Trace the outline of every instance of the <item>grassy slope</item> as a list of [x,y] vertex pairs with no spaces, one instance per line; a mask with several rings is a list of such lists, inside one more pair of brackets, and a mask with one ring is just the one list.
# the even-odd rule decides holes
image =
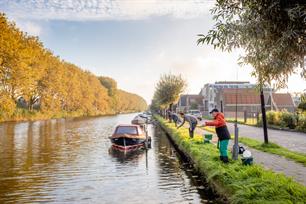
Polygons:
[[178,130],[173,126],[175,125],[169,123],[157,116],[156,118],[164,129],[171,135],[180,148],[186,152],[192,158],[195,163],[196,168],[206,176],[209,183],[216,187],[218,193],[227,197],[231,203],[304,203],[306,199],[306,187],[281,174],[274,173],[274,171],[266,170],[261,166],[257,165],[247,166],[243,166],[240,161],[231,161],[230,164],[222,164],[219,160],[219,153],[215,146],[211,144],[203,144],[202,136],[196,135],[194,139],[190,140],[188,136],[188,131],[185,127]]

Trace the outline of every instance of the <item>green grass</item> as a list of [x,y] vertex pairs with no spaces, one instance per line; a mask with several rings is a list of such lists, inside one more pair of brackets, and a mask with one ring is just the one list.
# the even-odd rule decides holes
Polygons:
[[[289,150],[290,149],[285,148],[274,143],[269,142],[269,144],[262,143],[262,142],[258,140],[245,137],[239,137],[239,142],[244,144],[250,147],[261,151],[278,155],[297,162],[303,164],[305,167],[306,165],[306,154],[301,153]],[[210,132],[215,133],[215,129],[211,127],[204,127],[203,129]],[[235,136],[231,135],[232,138]]]
[[219,194],[228,198],[231,203],[301,203],[305,203],[306,197],[306,187],[285,176],[266,169],[259,165],[243,166],[240,161],[232,161],[228,164],[224,164],[219,161],[219,154],[215,145],[211,144],[203,144],[203,139],[201,135],[195,135],[194,139],[189,139],[188,130],[185,128],[176,129],[174,125],[157,116],[155,116],[163,128],[170,134],[181,150],[182,150],[191,157],[194,162],[197,169],[206,176],[207,180],[215,189]]
[[261,143],[263,142],[253,139],[244,137],[240,137],[238,141],[248,146],[258,150],[274,154],[282,156],[288,159],[290,159],[302,164],[305,166],[306,166],[306,154],[301,153],[292,151],[289,150],[276,144],[269,142],[269,144]]

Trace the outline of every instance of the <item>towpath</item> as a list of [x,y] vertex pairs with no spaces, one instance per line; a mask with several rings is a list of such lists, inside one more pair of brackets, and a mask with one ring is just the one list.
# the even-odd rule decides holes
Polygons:
[[[270,141],[286,148],[290,150],[302,153],[306,153],[306,133],[293,132],[287,131],[268,129],[268,135],[269,141]],[[264,140],[263,131],[264,130],[260,127],[255,127],[244,125],[238,124],[239,131],[239,135],[243,137],[246,137],[262,141]],[[234,124],[232,123],[227,123],[227,125],[231,134],[234,134]]]

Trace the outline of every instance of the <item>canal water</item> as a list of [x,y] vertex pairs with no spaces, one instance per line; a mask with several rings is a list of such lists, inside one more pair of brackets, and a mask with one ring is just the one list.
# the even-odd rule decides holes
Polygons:
[[149,125],[149,133],[152,138],[152,148],[148,150],[140,150],[124,154],[111,148],[111,144],[108,138],[112,133],[117,124],[129,124],[135,113],[115,116],[69,119],[58,119],[43,121],[15,123],[6,123],[0,124],[0,203],[33,203],[40,202],[63,203],[186,203],[211,203],[216,201],[210,190],[188,166],[181,160],[163,132],[153,125]]

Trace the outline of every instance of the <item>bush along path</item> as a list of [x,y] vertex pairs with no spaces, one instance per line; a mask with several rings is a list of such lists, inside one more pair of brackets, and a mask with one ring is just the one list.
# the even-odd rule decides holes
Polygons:
[[193,139],[189,139],[187,128],[176,129],[173,123],[171,124],[158,116],[154,116],[164,130],[169,134],[181,150],[190,156],[194,163],[194,165],[206,178],[209,183],[216,191],[219,194],[226,197],[231,203],[304,203],[306,199],[306,187],[285,176],[285,175],[276,173],[270,170],[265,169],[261,165],[243,166],[240,161],[232,161],[228,164],[224,164],[219,161],[219,154],[215,145],[211,144],[204,144],[202,135],[196,134]]

